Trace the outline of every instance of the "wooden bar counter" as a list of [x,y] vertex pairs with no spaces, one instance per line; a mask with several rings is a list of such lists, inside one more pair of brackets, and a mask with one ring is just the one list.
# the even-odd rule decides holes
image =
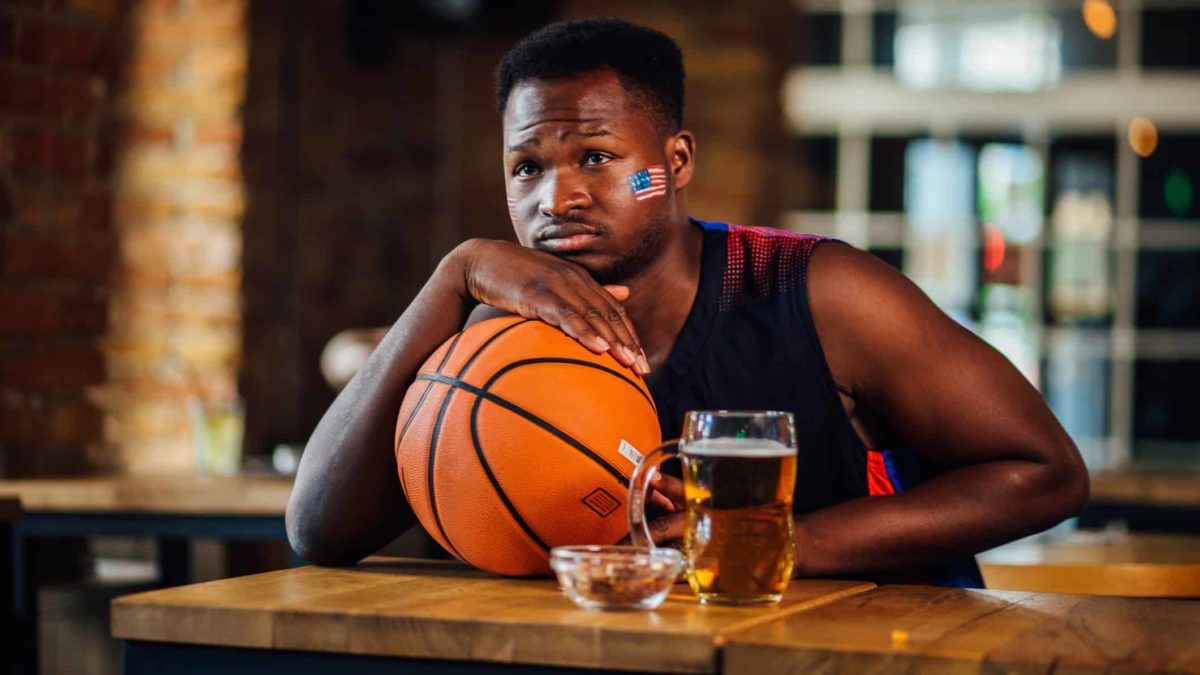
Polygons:
[[284,516],[292,485],[292,479],[273,475],[247,475],[224,477],[185,475],[133,475],[11,480],[0,481],[0,501],[7,498],[19,500],[23,516],[12,526],[7,558],[13,590],[4,603],[6,618],[13,626],[20,652],[16,658],[23,672],[37,672],[37,593],[31,549],[39,539],[113,536],[154,538],[159,548],[160,581],[164,585],[178,585],[190,581],[190,540],[203,537],[231,541],[286,541]]
[[112,612],[113,637],[126,641],[126,674],[190,666],[200,673],[205,667],[284,672],[303,672],[338,668],[380,673],[404,664],[404,672],[424,672],[451,665],[458,669],[510,672],[505,666],[680,672],[718,672],[717,643],[727,635],[872,589],[871,583],[835,580],[799,580],[792,583],[780,605],[756,608],[700,606],[685,585],[679,583],[664,605],[652,612],[600,612],[578,609],[560,592],[555,579],[511,579],[489,575],[454,562],[373,557],[352,568],[303,567],[128,596],[114,601]]
[[1079,527],[1086,529],[1104,529],[1106,525],[1115,521],[1123,522],[1130,530],[1200,534],[1200,468],[1173,468],[1134,465],[1091,475],[1091,491],[1088,503],[1079,517]]
[[978,559],[986,585],[990,589],[1143,597],[1200,598],[1200,536],[1143,533],[1074,531],[1048,534],[1012,543],[981,554]]
[[214,515],[283,515],[293,486],[290,478],[268,475],[250,475],[223,477],[184,475],[131,475],[44,479],[0,480],[0,496],[18,498],[26,512],[41,513],[136,513]]
[[863,673],[922,672],[949,673],[1090,673],[1135,672],[1200,673],[1200,604],[1190,601],[951,589],[913,586],[886,586],[748,629],[730,637],[724,648],[725,671],[731,675],[762,675],[779,672]]

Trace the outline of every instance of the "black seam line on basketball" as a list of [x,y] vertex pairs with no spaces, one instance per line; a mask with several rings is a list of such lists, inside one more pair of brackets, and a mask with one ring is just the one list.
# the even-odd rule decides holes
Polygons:
[[[445,413],[455,389],[452,385],[446,393],[436,419],[428,450],[427,485],[431,510],[435,518],[435,522],[443,539],[457,558],[462,558],[448,536],[441,521],[437,506],[434,476],[434,466],[437,443]],[[423,376],[419,376],[418,379],[428,379]]]
[[442,369],[451,357],[457,345],[463,334],[461,330],[459,333],[455,335],[452,342],[443,358],[436,368],[436,372],[441,373]]
[[459,370],[457,377],[461,378],[465,376],[466,372],[476,359],[481,355],[483,351],[501,336],[507,332],[517,327],[531,322],[533,320],[527,319],[523,319],[514,323],[497,332],[476,349],[476,350],[468,359]]
[[484,384],[484,390],[489,390],[495,380],[508,371],[524,365],[552,363],[577,365],[604,371],[617,377],[631,386],[654,408],[653,400],[632,380],[619,372],[600,364],[588,361],[568,358],[554,357],[542,357],[517,361],[507,365],[496,373],[489,381]]
[[628,487],[628,480],[618,470],[589,448],[544,420],[497,395],[454,378],[440,375],[424,374],[418,378],[447,384],[452,387],[459,388],[496,404],[522,417],[561,440],[593,460],[597,464],[615,477],[623,487]]
[[520,527],[545,553],[549,552],[549,546],[541,539],[518,511],[499,483],[484,455],[478,433],[478,427],[477,423],[478,413],[482,403],[485,399],[481,396],[477,396],[471,412],[470,423],[470,428],[474,449],[478,459],[494,491],[500,498],[514,520]]
[[[434,475],[437,440],[446,409],[455,390],[453,386],[447,391],[440,408],[428,450],[427,478],[430,506],[437,525],[443,537],[456,557],[462,558],[448,536],[442,524],[437,506]],[[529,321],[529,319],[523,319],[499,331],[482,344],[468,359],[459,371],[460,377],[482,351],[501,335],[515,327]]]
[[[433,386],[431,382],[422,393],[403,426],[399,434],[396,439],[394,451],[397,450],[414,418],[426,399]],[[454,337],[446,353],[436,369],[439,374],[451,356],[463,333],[459,331]]]
[[[657,411],[651,399],[633,382],[620,373],[604,366],[593,362],[561,357],[541,357],[517,361],[507,365],[494,374],[483,386],[483,391],[490,394],[490,389],[502,375],[523,365],[552,363],[559,364],[579,365],[603,371],[615,376],[624,381],[637,391],[651,406],[655,411],[657,418]],[[627,482],[621,477],[621,473],[614,467],[597,454],[580,444],[576,445],[615,476],[619,478],[623,485],[627,487]]]

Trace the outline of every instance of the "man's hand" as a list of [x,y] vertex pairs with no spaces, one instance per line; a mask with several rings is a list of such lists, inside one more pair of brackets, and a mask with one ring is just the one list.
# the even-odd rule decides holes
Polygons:
[[464,292],[474,301],[531,319],[536,319],[557,327],[595,353],[608,352],[622,364],[644,375],[649,374],[650,369],[635,330],[622,303],[629,295],[625,286],[600,286],[583,267],[547,253],[499,240],[473,239],[459,246],[454,253],[461,266]]
[[[683,481],[679,479],[656,471],[654,476],[650,481],[651,490],[649,500],[653,510],[663,514],[650,519],[648,523],[653,542],[658,546],[681,549],[686,521],[686,506]],[[620,542],[627,545],[631,542],[628,536]]]

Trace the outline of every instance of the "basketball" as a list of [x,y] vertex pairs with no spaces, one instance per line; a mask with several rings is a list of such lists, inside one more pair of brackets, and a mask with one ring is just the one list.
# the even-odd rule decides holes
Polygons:
[[661,438],[655,405],[642,378],[607,354],[594,354],[552,325],[513,316],[490,319],[470,327],[443,344],[421,367],[400,408],[395,437],[395,454],[405,496],[422,525],[445,549],[463,561],[490,572],[519,576],[549,574],[549,549],[557,545],[614,544],[628,534],[626,504],[629,477],[641,457],[659,445]]

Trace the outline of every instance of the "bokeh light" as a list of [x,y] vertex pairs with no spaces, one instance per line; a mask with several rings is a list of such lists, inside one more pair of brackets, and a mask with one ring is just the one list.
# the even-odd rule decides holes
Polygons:
[[1158,132],[1152,121],[1145,117],[1140,116],[1133,119],[1130,123],[1128,132],[1129,142],[1135,153],[1142,157],[1147,157],[1153,153],[1157,146],[1158,140]]
[[1190,211],[1194,198],[1194,188],[1189,175],[1180,169],[1172,169],[1167,175],[1164,186],[1164,194],[1166,203],[1171,213],[1176,216],[1184,216]]
[[1083,20],[1088,28],[1093,34],[1102,39],[1110,39],[1115,33],[1117,25],[1117,16],[1111,4],[1106,0],[1085,0],[1082,7]]
[[983,264],[986,271],[990,274],[996,273],[1003,264],[1006,254],[1006,243],[1003,234],[999,228],[989,223],[984,225],[984,255]]

